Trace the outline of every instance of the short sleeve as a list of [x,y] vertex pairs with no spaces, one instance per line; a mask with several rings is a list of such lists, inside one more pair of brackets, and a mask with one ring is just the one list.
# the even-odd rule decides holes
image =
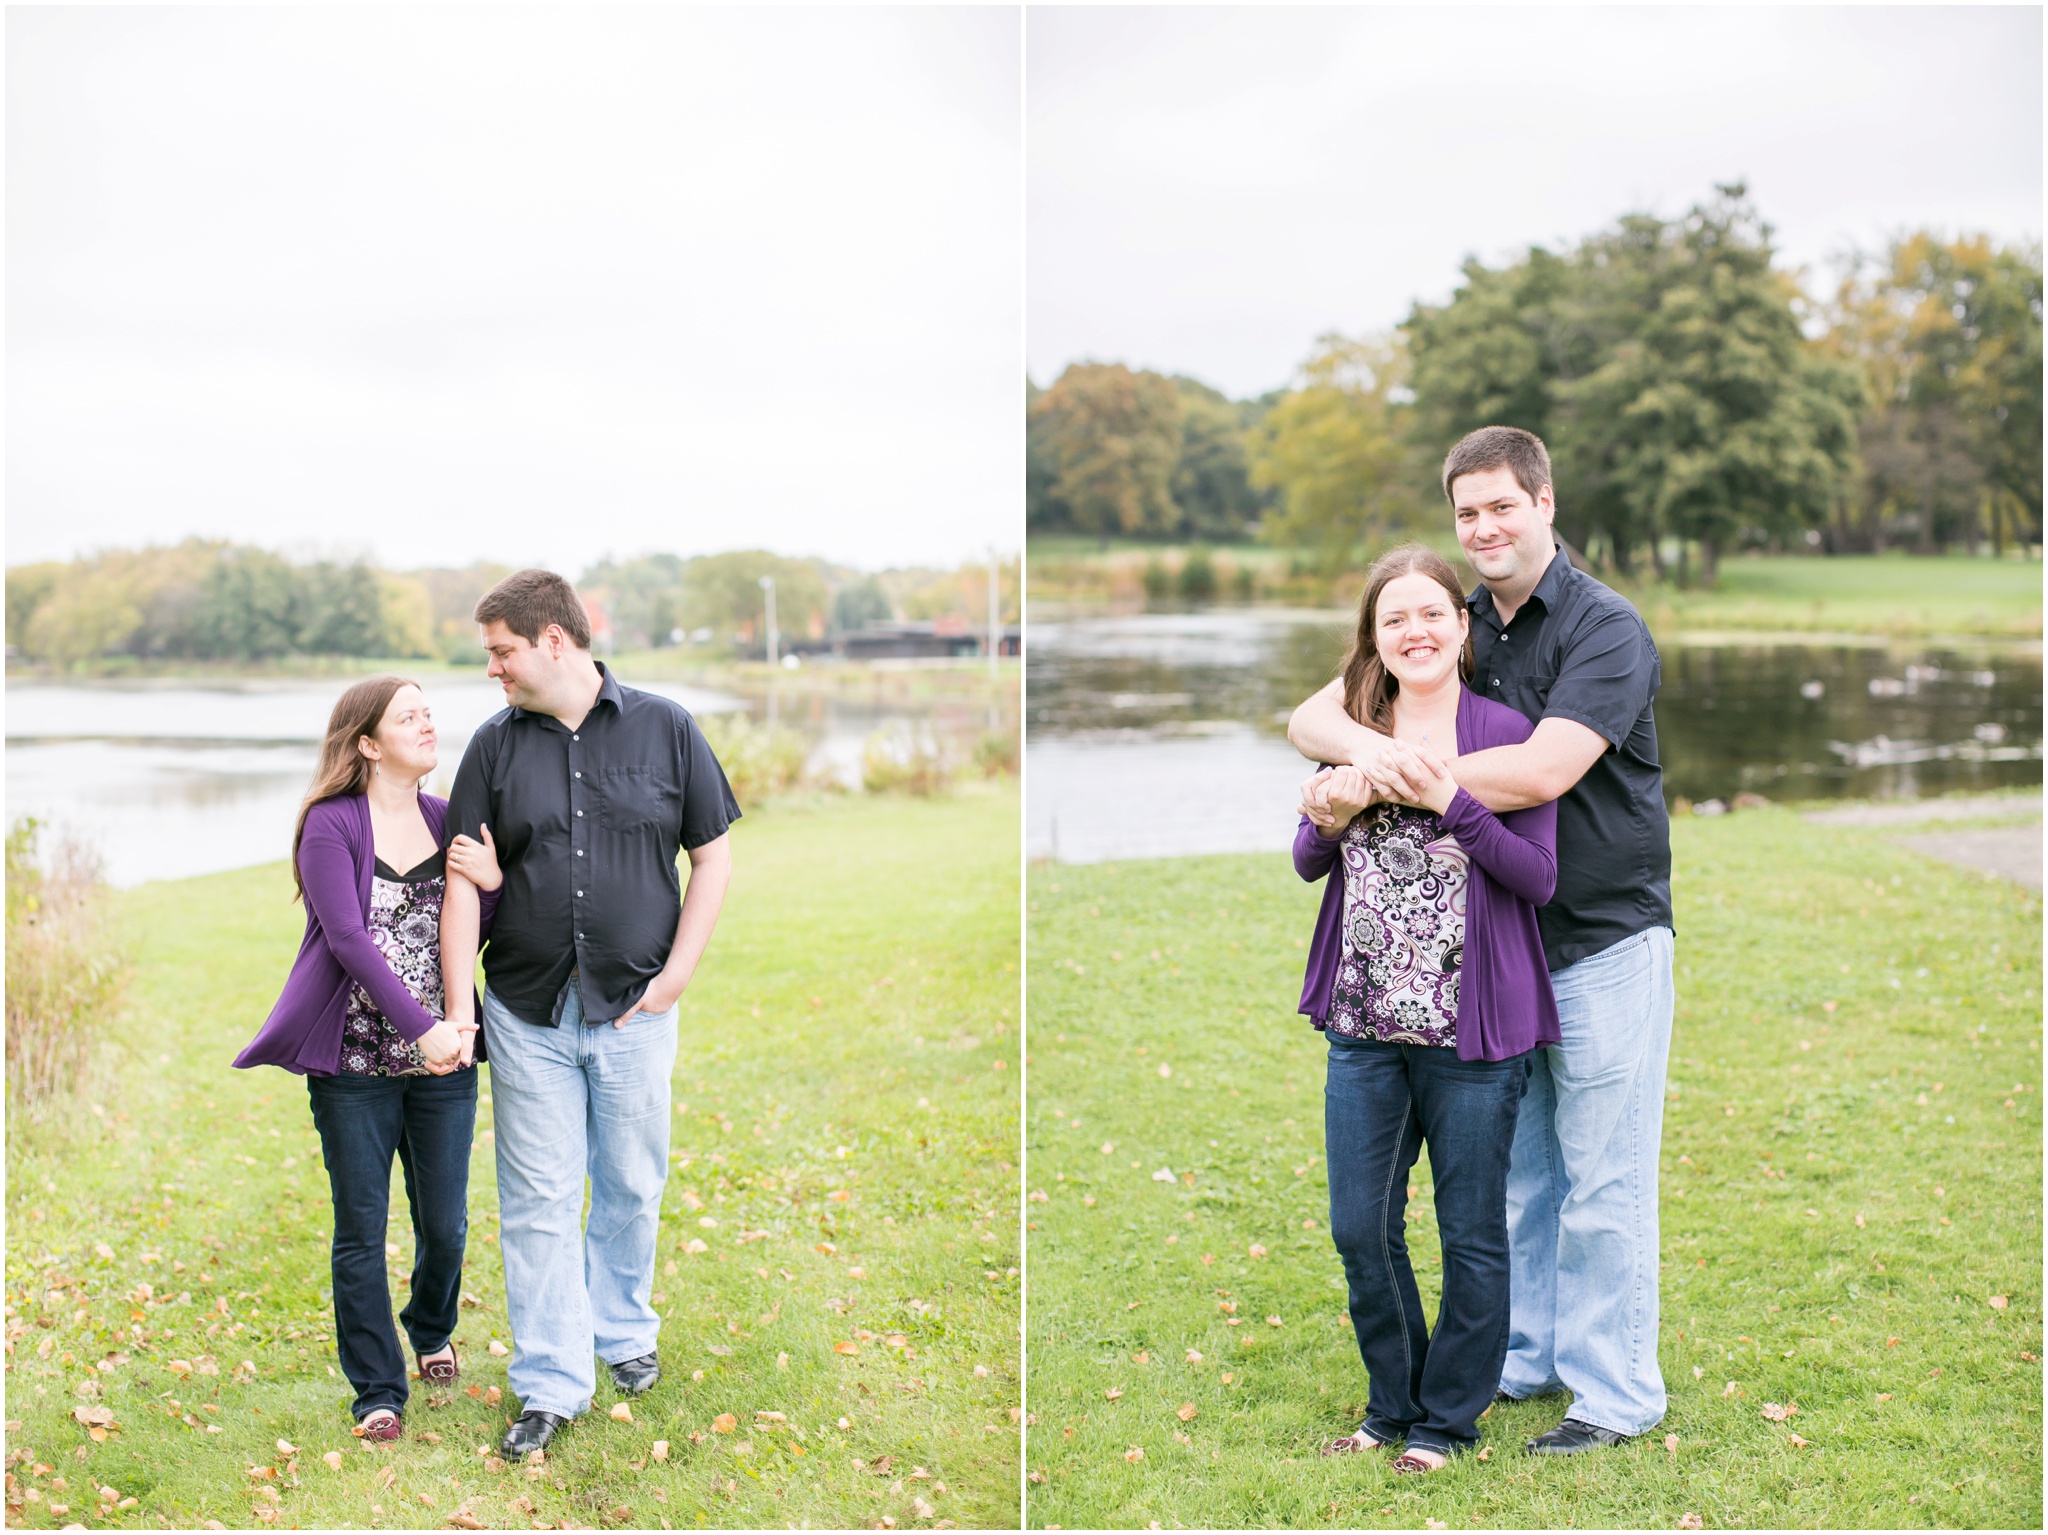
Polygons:
[[1596,615],[1566,642],[1558,672],[1544,705],[1544,717],[1564,717],[1589,727],[1617,747],[1627,740],[1656,692],[1661,669],[1656,649],[1639,617],[1625,608],[1614,608]]
[[683,711],[677,725],[684,780],[684,790],[681,823],[681,844],[685,851],[705,845],[725,834],[731,823],[742,815],[724,770],[693,717]]
[[450,844],[458,834],[480,841],[482,825],[495,819],[491,781],[496,742],[487,730],[479,730],[472,738],[460,763],[449,800],[443,841]]

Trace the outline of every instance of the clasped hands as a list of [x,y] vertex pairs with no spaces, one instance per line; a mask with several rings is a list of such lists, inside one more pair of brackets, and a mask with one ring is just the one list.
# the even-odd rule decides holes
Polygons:
[[1368,762],[1320,769],[1303,784],[1299,809],[1323,834],[1334,837],[1356,815],[1376,802],[1405,803],[1445,814],[1459,787],[1446,760],[1431,747],[1380,736]]

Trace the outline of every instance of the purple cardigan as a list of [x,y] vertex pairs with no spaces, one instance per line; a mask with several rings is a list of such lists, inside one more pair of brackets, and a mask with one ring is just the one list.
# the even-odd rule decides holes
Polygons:
[[[1469,857],[1466,923],[1456,1023],[1457,1053],[1462,1060],[1505,1060],[1539,1045],[1561,1042],[1557,1012],[1534,908],[1550,900],[1556,885],[1556,803],[1495,815],[1460,787],[1442,820]],[[1329,879],[1318,915],[1298,1010],[1324,1030],[1342,948],[1343,880]],[[1461,693],[1455,724],[1459,753],[1523,743],[1534,729],[1521,713],[1465,689]],[[1304,815],[1292,849],[1297,871],[1306,882],[1325,878],[1335,864],[1341,841],[1325,839]]]
[[[300,1075],[331,1076],[337,1074],[348,999],[359,982],[375,1005],[409,1042],[426,1034],[436,1021],[394,974],[367,932],[376,854],[367,796],[350,794],[318,802],[307,812],[297,860],[305,894],[307,925],[299,953],[280,996],[266,1022],[232,1064],[239,1069],[271,1064]],[[422,792],[418,799],[425,822],[438,842],[444,838],[447,801]],[[489,933],[497,891],[480,895],[480,932]],[[476,1059],[484,1059],[483,1035],[478,1033]]]

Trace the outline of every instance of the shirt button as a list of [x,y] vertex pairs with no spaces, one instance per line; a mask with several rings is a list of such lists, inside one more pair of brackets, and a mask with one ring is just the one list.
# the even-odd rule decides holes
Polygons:
[[573,772],[573,778],[580,779],[581,775],[580,771]]
[[584,856],[583,850],[577,849],[575,855],[579,857]]
[[572,741],[580,741],[580,735],[576,735],[572,734]]
[[575,815],[579,818],[583,817],[583,813],[580,809],[575,812]]
[[584,892],[580,890],[576,891],[576,896],[580,898],[584,895]]

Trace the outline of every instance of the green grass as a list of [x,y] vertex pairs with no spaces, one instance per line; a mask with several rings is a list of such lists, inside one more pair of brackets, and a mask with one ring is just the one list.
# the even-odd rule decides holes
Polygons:
[[1648,584],[1627,589],[1653,627],[1661,633],[1691,629],[1719,629],[1865,633],[1912,637],[1932,635],[2038,637],[2042,635],[2042,566],[2039,560],[1891,555],[1879,556],[1797,557],[1734,557],[1723,561],[1715,590],[1690,593]]
[[[1447,1527],[1674,1526],[1690,1512],[1712,1527],[2041,1526],[2040,897],[1903,851],[1874,832],[1816,828],[1780,809],[1675,824],[1679,997],[1663,1153],[1663,1369],[1671,1394],[1666,1422],[1624,1448],[1569,1460],[1529,1460],[1518,1445],[1563,1417],[1563,1398],[1492,1410],[1482,1422],[1486,1454],[1424,1479],[1395,1476],[1382,1458],[1319,1459],[1317,1446],[1359,1422],[1368,1383],[1346,1324],[1340,1265],[1330,1245],[1321,1127],[1324,1045],[1292,1011],[1318,895],[1278,855],[1033,870],[1027,1130],[1029,1289],[1031,1527]],[[1426,1160],[1416,1171],[1410,1247],[1432,1315],[1440,1268]],[[1798,1405],[1789,1423],[1764,1419],[1765,1403]]]
[[[2038,638],[2042,635],[2042,563],[2034,560],[1895,554],[1880,556],[1734,556],[1723,561],[1713,591],[1686,591],[1652,581],[1616,582],[1660,635],[1695,630],[1861,634],[1911,639],[1935,636]],[[1177,572],[1186,548],[1115,539],[1105,552],[1088,539],[1032,538],[1029,547],[1030,594],[1035,601],[1127,606],[1143,602],[1142,570],[1151,561]],[[1332,576],[1295,570],[1296,551],[1265,546],[1220,548],[1213,557],[1222,581],[1218,601],[1240,601],[1231,580],[1240,566],[1253,570],[1258,601],[1346,607],[1355,602],[1363,572]],[[1463,559],[1447,530],[1431,540],[1464,572]]]
[[[415,1389],[402,1442],[373,1449],[351,1438],[348,1386],[335,1376],[328,1280],[328,1191],[300,1082],[280,1072],[234,1073],[227,1064],[274,1000],[302,931],[283,866],[142,888],[120,903],[139,956],[127,1032],[135,1056],[116,1090],[64,1123],[12,1125],[7,1271],[9,1503],[33,1485],[40,1499],[10,1510],[10,1525],[254,1526],[270,1508],[277,1527],[438,1527],[460,1508],[487,1526],[864,1526],[884,1516],[917,1525],[915,1497],[960,1526],[1013,1526],[1018,1506],[1017,1054],[1017,801],[1013,789],[977,789],[934,803],[867,796],[751,817],[735,828],[735,878],[718,935],[683,1006],[673,1145],[656,1280],[666,1378],[618,1422],[609,1381],[540,1467],[495,1465],[477,1452],[503,1429],[506,1324],[486,1105],[473,1160],[468,1288],[483,1304],[462,1313],[463,1383],[490,1396]],[[118,1427],[99,1445],[71,1417],[89,1399],[113,1408]],[[410,1231],[394,1191],[394,1279],[409,1267]],[[205,1356],[220,1373],[174,1376],[167,1363]],[[100,1486],[137,1505],[102,1515]]]

